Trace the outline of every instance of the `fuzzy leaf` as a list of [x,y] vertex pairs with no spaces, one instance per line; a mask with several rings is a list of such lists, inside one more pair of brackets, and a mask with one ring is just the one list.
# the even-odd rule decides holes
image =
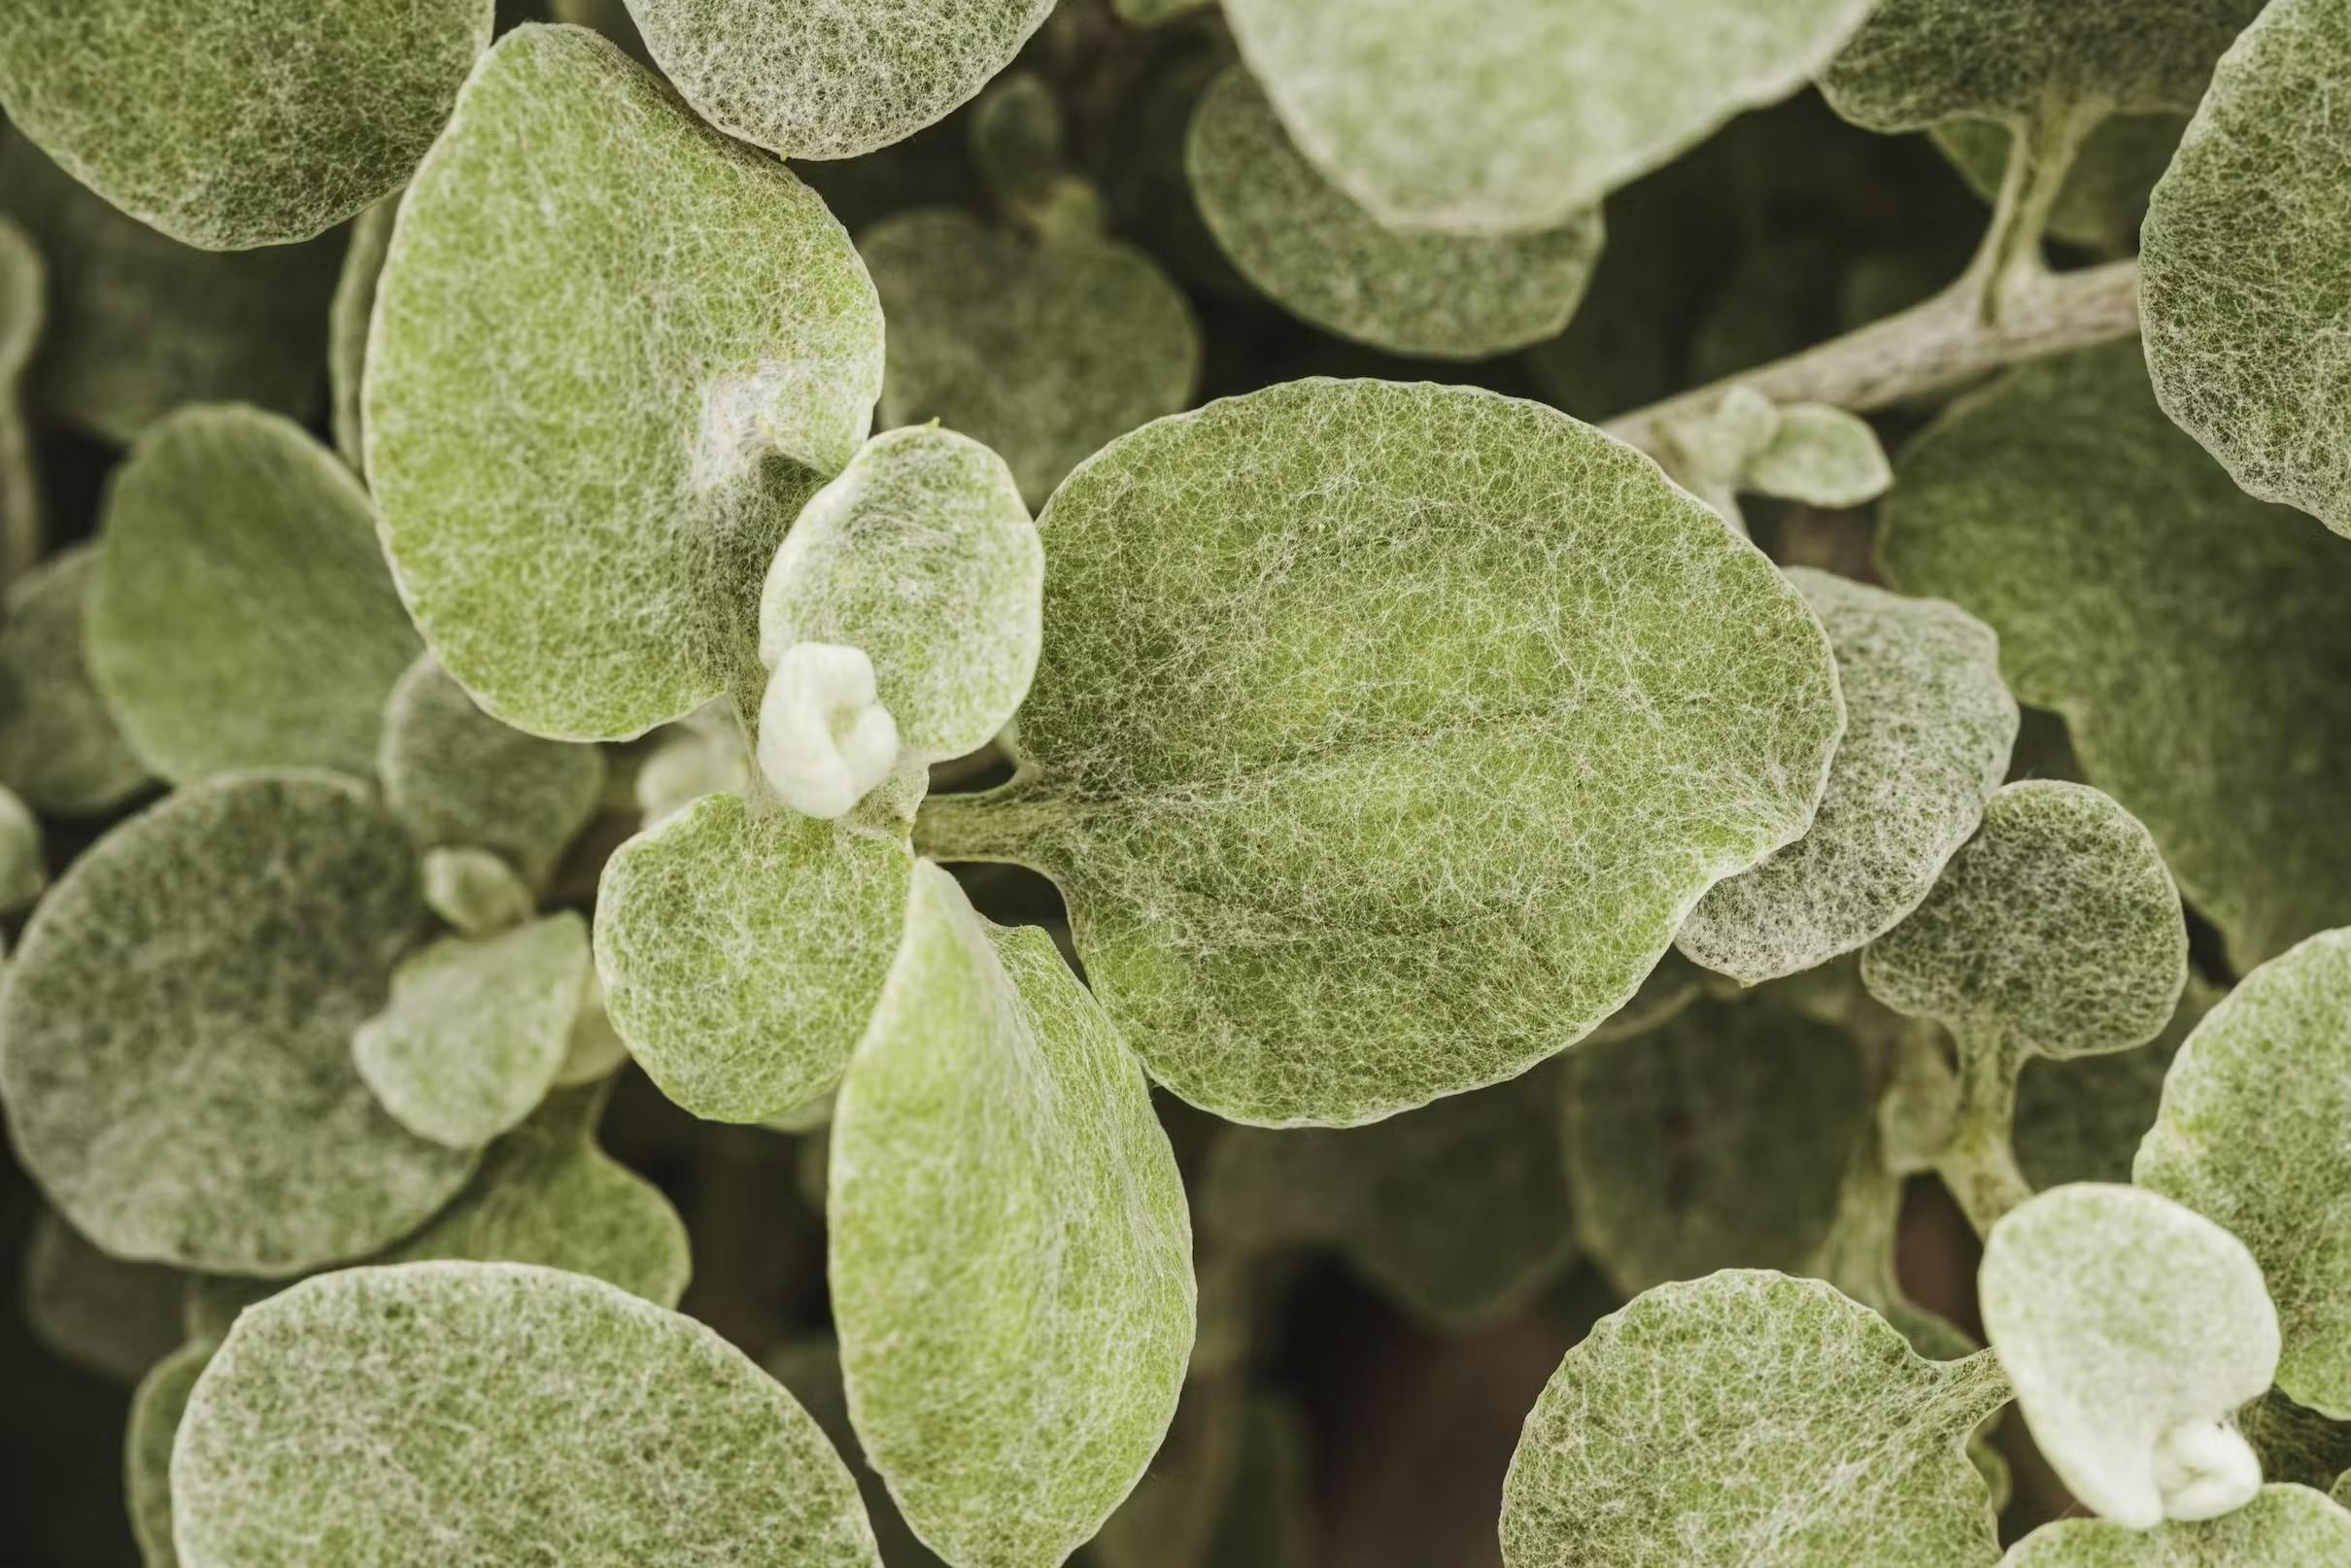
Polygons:
[[1798,404],[1782,409],[1773,435],[1763,447],[1747,458],[1739,473],[1740,490],[1832,509],[1858,506],[1882,494],[1892,484],[1891,468],[1873,429],[1864,420],[1843,410],[1821,404]]
[[51,1210],[40,1210],[22,1262],[22,1320],[42,1346],[52,1354],[127,1387],[181,1344],[181,1303],[187,1277],[175,1269],[116,1258],[96,1247]]
[[105,815],[143,789],[149,778],[90,682],[84,651],[85,607],[97,559],[94,546],[79,545],[57,553],[7,586],[5,612],[0,614],[0,781],[43,813],[69,816]]
[[901,948],[839,1094],[831,1139],[829,1272],[852,1415],[870,1462],[888,1481],[917,1535],[959,1568],[1056,1565],[1092,1535],[1141,1476],[1169,1428],[1192,1346],[1195,1304],[1190,1230],[1181,1181],[1139,1066],[1040,929],[1000,930],[977,918],[950,875],[927,863],[914,871]]
[[184,1345],[152,1368],[132,1398],[124,1443],[124,1492],[129,1520],[146,1568],[178,1568],[180,1560],[174,1545],[169,1468],[173,1447],[194,1385],[211,1359],[216,1346],[206,1342]]
[[2203,1522],[2171,1522],[2146,1532],[2106,1520],[2061,1519],[2042,1526],[2014,1546],[1998,1568],[2332,1568],[2351,1558],[2351,1512],[2321,1494],[2300,1485],[2265,1485],[2252,1503],[2223,1517]]
[[330,1560],[365,1568],[428,1560],[485,1564],[523,1561],[560,1542],[564,1562],[586,1568],[682,1568],[720,1560],[767,1568],[878,1568],[879,1557],[852,1479],[819,1429],[781,1387],[710,1329],[589,1278],[523,1265],[436,1262],[344,1271],[306,1281],[243,1313],[189,1398],[171,1467],[176,1535],[186,1568],[267,1568]]
[[420,863],[422,896],[433,914],[464,937],[486,937],[521,925],[533,915],[537,903],[530,889],[502,859],[484,850],[438,848],[426,851]]
[[384,514],[384,543],[415,619],[448,670],[496,718],[556,739],[625,738],[691,711],[753,667],[759,580],[801,504],[864,442],[881,373],[881,319],[869,283],[838,223],[786,169],[703,126],[615,47],[579,28],[526,26],[504,36],[467,85],[448,131],[416,172],[379,285],[363,399],[367,469]]
[[366,351],[379,281],[392,236],[398,204],[396,193],[379,200],[355,219],[330,305],[327,349],[332,437],[337,452],[355,471],[364,477],[362,391]]

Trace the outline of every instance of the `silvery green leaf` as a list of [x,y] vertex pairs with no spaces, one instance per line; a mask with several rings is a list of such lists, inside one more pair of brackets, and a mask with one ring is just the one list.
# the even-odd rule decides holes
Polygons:
[[525,26],[501,38],[466,85],[450,125],[410,185],[381,278],[363,396],[367,471],[382,509],[384,543],[411,612],[444,665],[495,718],[550,738],[627,738],[732,689],[754,668],[759,578],[802,502],[863,444],[881,373],[881,314],[853,248],[819,200],[775,161],[714,133],[615,47],[579,28]]
[[949,874],[925,863],[914,870],[901,947],[842,1085],[831,1135],[829,1274],[852,1415],[870,1462],[886,1478],[917,1535],[959,1568],[1058,1564],[1090,1536],[1136,1483],[1168,1430],[1192,1346],[1195,1304],[1190,1230],[1180,1178],[1141,1069],[1040,929],[997,929],[976,916]]
[[2191,1031],[2226,993],[2193,971],[2171,1019],[2154,1040],[2129,1050],[2060,1060],[2037,1057],[2026,1063],[2019,1081],[2013,1141],[2019,1168],[2036,1190],[2077,1181],[2129,1182],[2138,1145],[2155,1121],[2166,1073]]
[[2074,1184],[2051,1189],[2009,1212],[1991,1228],[1979,1276],[1979,1296],[1988,1337],[2009,1377],[2039,1449],[2079,1500],[2104,1517],[2142,1531],[2169,1518],[2209,1518],[2242,1506],[2261,1483],[2260,1460],[2230,1419],[2238,1406],[2266,1392],[2277,1366],[2280,1329],[2259,1267],[2243,1244],[2218,1225],[2162,1196],[2127,1185]]
[[156,1363],[140,1383],[132,1400],[124,1441],[124,1492],[130,1525],[146,1568],[178,1568],[180,1561],[173,1541],[169,1468],[172,1450],[190,1394],[216,1348],[209,1343],[186,1344]]
[[331,426],[334,447],[354,471],[364,475],[362,389],[365,357],[378,283],[392,236],[399,197],[396,193],[382,198],[355,219],[329,309],[327,355],[331,398]]
[[1797,404],[1785,407],[1769,442],[1748,457],[1739,472],[1740,490],[1833,509],[1859,506],[1883,494],[1892,483],[1891,467],[1869,423],[1844,410],[1821,404]]
[[85,640],[91,676],[135,754],[161,777],[183,784],[233,769],[318,766],[363,777],[374,769],[387,699],[417,654],[416,637],[383,562],[368,496],[334,455],[282,416],[234,405],[184,408],[143,433],[111,483],[100,538],[98,569],[86,607]]
[[[2172,159],[2187,121],[2182,112],[2116,116],[2100,121],[2082,141],[2048,215],[2047,231],[2052,237],[2098,252],[2128,252],[2137,239],[2151,190]],[[1997,120],[1953,119],[1936,124],[1930,136],[1936,147],[1958,168],[1969,187],[1988,202],[1996,201],[2012,147],[2012,133]]]
[[1096,993],[1162,1083],[1219,1115],[1263,1124],[1356,1124],[1516,1074],[1583,1036],[1631,999],[1705,889],[1804,833],[1845,720],[1825,635],[1771,563],[1635,452],[1550,409],[1468,389],[1310,380],[1224,401],[1126,436],[1072,476],[1039,522],[1047,558],[1043,655],[1015,736],[1022,770],[1001,791],[927,801],[916,843],[943,858],[1013,860],[1047,871],[1068,895],[1076,945]]
[[372,1252],[416,1228],[463,1185],[478,1158],[414,1138],[381,1108],[351,1062],[351,1032],[382,1004],[393,961],[422,924],[413,845],[360,785],[322,773],[232,774],[186,789],[114,830],[71,866],[37,909],[0,984],[0,1084],[19,1158],[74,1226],[113,1254],[204,1271],[282,1277]]
[[84,649],[85,611],[97,561],[95,547],[84,543],[59,552],[9,583],[0,616],[0,781],[39,811],[61,816],[103,815],[124,803],[147,784],[149,775],[125,741],[89,679]]
[[596,1083],[609,1076],[630,1060],[627,1047],[609,1017],[600,979],[592,970],[583,988],[579,1010],[574,1019],[562,1063],[559,1067],[555,1081],[560,1088]]
[[783,1388],[710,1329],[587,1277],[525,1265],[432,1262],[342,1271],[306,1281],[244,1312],[195,1385],[170,1466],[177,1542],[185,1568],[270,1568],[330,1560],[364,1568],[426,1561],[517,1562],[561,1545],[563,1561],[585,1568],[681,1568],[720,1561],[772,1568],[878,1568],[879,1556],[854,1483],[829,1442]]
[[23,1322],[42,1346],[53,1354],[126,1386],[137,1382],[148,1370],[181,1344],[181,1303],[187,1276],[174,1269],[113,1257],[85,1239],[53,1211],[44,1209],[34,1221],[22,1262],[20,1302]]
[[435,916],[464,937],[485,937],[520,926],[533,915],[537,903],[530,889],[504,860],[484,850],[436,848],[426,851],[420,862],[420,881],[423,900]]
[[1400,355],[1473,360],[1508,352],[1558,334],[1575,311],[1602,248],[1604,225],[1597,207],[1574,215],[1561,226],[1526,235],[1489,236],[1399,231],[1385,227],[1330,181],[1297,150],[1262,91],[1243,67],[1227,68],[1202,99],[1189,135],[1186,164],[1193,194],[1213,236],[1240,271],[1271,299],[1311,324]]
[[2309,1488],[2289,1484],[2264,1486],[2251,1504],[2222,1517],[2204,1522],[2171,1522],[2144,1531],[2107,1520],[2061,1519],[2046,1524],[2015,1544],[1998,1568],[2333,1568],[2351,1554],[2351,1511]]
[[11,585],[36,562],[45,534],[41,491],[27,420],[27,381],[49,314],[49,284],[46,267],[29,235],[18,224],[0,214],[0,562],[1,581]]
[[1871,1564],[1873,1568],[1989,1568],[1999,1553],[1985,1483],[1965,1454],[1970,1432],[2009,1398],[2008,1384],[1989,1353],[1948,1363],[1921,1359],[1882,1318],[1822,1283],[1763,1272],[1724,1271],[1698,1281],[1658,1286],[1600,1321],[1554,1372],[1530,1415],[1504,1485],[1500,1539],[1507,1568],[1745,1568],[1751,1564]]

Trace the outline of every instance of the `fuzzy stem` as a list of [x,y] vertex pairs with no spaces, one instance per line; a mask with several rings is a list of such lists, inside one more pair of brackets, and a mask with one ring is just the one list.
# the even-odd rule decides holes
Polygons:
[[1935,1157],[1934,1168],[1982,1237],[2000,1217],[2031,1197],[2033,1191],[2017,1165],[2013,1145],[2015,1103],[2026,1052],[2010,1032],[1993,1026],[1959,1030],[1959,1077],[1957,1127],[1952,1142]]
[[2028,290],[2049,277],[2041,248],[2051,213],[2086,136],[2109,114],[2105,103],[2046,101],[2011,125],[2010,153],[1992,221],[1963,282],[1974,289],[1980,320],[1988,326],[1997,325],[2012,294]]
[[944,862],[992,862],[1031,865],[1038,844],[1069,820],[1070,808],[1066,801],[1032,794],[1017,780],[985,792],[931,796],[922,802],[914,823],[912,843],[915,853]]

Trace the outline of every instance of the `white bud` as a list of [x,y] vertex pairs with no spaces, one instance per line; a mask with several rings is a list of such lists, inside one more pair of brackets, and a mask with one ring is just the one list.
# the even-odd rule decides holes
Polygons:
[[2222,1420],[2184,1422],[2167,1430],[2159,1441],[2154,1453],[2154,1477],[2165,1518],[2183,1521],[2199,1521],[2218,1517],[2250,1503],[2262,1485],[2261,1460],[2241,1433]]
[[813,818],[840,817],[888,776],[899,759],[897,723],[878,699],[873,665],[862,649],[804,641],[786,650],[774,667],[761,707],[758,759],[767,778],[784,803]]

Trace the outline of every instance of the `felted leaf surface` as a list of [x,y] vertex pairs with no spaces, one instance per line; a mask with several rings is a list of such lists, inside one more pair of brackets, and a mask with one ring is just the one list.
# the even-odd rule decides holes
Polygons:
[[720,1561],[768,1568],[873,1567],[880,1561],[853,1482],[823,1434],[781,1386],[708,1328],[586,1277],[522,1265],[441,1262],[342,1271],[304,1282],[243,1313],[190,1397],[170,1470],[179,1548],[187,1568],[256,1568],[332,1561],[366,1568],[428,1560],[483,1568],[544,1556],[556,1542],[566,1564],[675,1568]]
[[2285,1337],[2276,1385],[2296,1402],[2335,1418],[2351,1418],[2351,1158],[2342,1132],[2351,1122],[2351,931],[2315,936],[2249,974],[2193,1031],[2166,1077],[2158,1117],[2137,1153],[2133,1179],[2210,1217],[2246,1243],[2263,1269]]
[[995,929],[975,915],[949,874],[926,863],[915,869],[900,952],[841,1087],[831,1138],[829,1272],[851,1412],[868,1452],[922,1540],[960,1568],[1060,1564],[1133,1488],[1168,1430],[1192,1346],[1195,1304],[1190,1229],[1180,1178],[1139,1066],[1039,928]]
[[888,363],[878,419],[885,427],[938,421],[1004,455],[1031,507],[1040,506],[1073,467],[1115,437],[1190,404],[1199,379],[1203,350],[1198,326],[1182,294],[1149,256],[1125,244],[1078,235],[1038,243],[950,208],[902,213],[860,234],[860,248],[889,320]]
[[1216,242],[1250,283],[1304,322],[1398,354],[1471,360],[1527,346],[1561,332],[1581,299],[1603,244],[1604,222],[1596,206],[1574,215],[1559,227],[1525,235],[1488,236],[1398,231],[1383,226],[1301,154],[1258,85],[1241,66],[1227,68],[1203,98],[1192,124],[1185,160],[1192,192]]
[[1811,969],[1887,933],[1926,899],[1945,864],[1973,832],[2007,767],[2020,713],[1998,673],[1996,638],[1983,624],[1948,602],[1905,598],[1826,573],[1796,566],[1786,574],[1827,629],[1848,714],[1847,730],[1829,767],[1828,784],[1809,833],[1752,869],[1719,883],[1698,903],[1676,938],[1679,949],[1696,962],[1749,984]]
[[2085,786],[2046,779],[2005,786],[1986,803],[1981,829],[1952,859],[1923,904],[1863,951],[1861,975],[1873,995],[1895,1010],[1963,1028],[2001,1031],[2045,1056],[2063,1058],[2125,1049],[2154,1039],[2173,1013],[2187,980],[2187,935],[2177,893],[2148,831],[2111,799]]
[[1739,489],[1823,507],[1856,507],[1880,495],[1891,486],[1892,473],[1883,449],[1868,422],[1842,409],[1823,404],[1797,404],[1783,408],[1770,441],[1747,458],[1739,473]]
[[331,398],[331,425],[334,448],[354,471],[364,475],[362,389],[366,351],[378,283],[392,236],[399,199],[395,193],[379,200],[355,219],[330,305],[327,355]]
[[594,944],[609,1014],[630,1052],[668,1097],[699,1117],[722,1121],[759,1122],[823,1094],[837,1082],[874,1007],[898,944],[911,862],[902,843],[849,822],[818,821],[775,806],[755,814],[740,796],[714,794],[629,840],[607,863],[600,880]]
[[431,912],[462,937],[485,937],[521,925],[534,913],[537,903],[530,889],[502,858],[482,850],[438,848],[426,851],[420,862],[421,893]]
[[2351,922],[2351,841],[2342,835],[2339,779],[2351,770],[2351,686],[2340,675],[2351,656],[2351,554],[2293,514],[2253,502],[2156,407],[2136,347],[2127,343],[2033,363],[1957,404],[1902,456],[1899,483],[1885,504],[1881,557],[1900,588],[1956,599],[2000,633],[2003,667],[2020,701],[2062,713],[2086,775],[2147,824],[2189,898],[2225,932],[2235,967],[2246,970],[2314,931]]
[[2042,1526],[2016,1544],[2001,1561],[2000,1568],[2332,1568],[2351,1554],[2351,1512],[2305,1486],[2266,1485],[2252,1503],[2220,1518],[2193,1523],[2171,1522],[2144,1531],[2102,1519],[2061,1519]]
[[59,552],[9,583],[0,616],[0,781],[42,813],[69,816],[101,815],[120,805],[142,788],[149,778],[91,684],[84,654],[85,610],[97,560],[94,546],[78,545]]
[[1559,1364],[1530,1415],[1504,1486],[1500,1540],[1507,1568],[1745,1568],[1748,1564],[1870,1563],[1875,1568],[1985,1568],[1999,1554],[1986,1486],[1964,1452],[1970,1431],[2009,1397],[2006,1381],[1989,1354],[1942,1364],[1920,1358],[1883,1319],[1822,1283],[1761,1272],[1726,1271],[1693,1282],[1662,1285],[1603,1319]]
[[2345,290],[2351,286],[2351,221],[2339,202],[2351,157],[2330,109],[2331,94],[2351,65],[2351,14],[2323,0],[2282,0],[2266,8],[2225,57],[2150,205],[2144,237],[2141,297],[2147,361],[2164,412],[2214,455],[2249,494],[2309,511],[2338,533],[2351,534],[2351,395],[2334,341],[2341,329]]
[[0,205],[30,231],[49,265],[51,314],[32,381],[35,403],[61,421],[111,443],[127,443],[155,419],[186,403],[242,400],[304,421],[321,407],[328,307],[344,247],[344,236],[332,233],[303,244],[236,253],[204,252],[180,244],[118,211],[80,186],[20,136],[0,139]]
[[[2119,115],[2102,120],[2084,137],[2047,217],[2048,235],[2076,245],[2107,252],[2128,251],[2138,236],[2153,187],[2172,160],[2186,124],[2185,114]],[[1935,147],[1958,168],[1969,187],[1988,202],[1996,200],[2010,153],[2011,133],[1996,120],[1954,119],[1938,123],[1930,135]]]
[[2175,1429],[2210,1425],[2267,1389],[2278,1359],[2278,1323],[2256,1261],[2239,1240],[2206,1218],[2158,1194],[2128,1186],[2084,1183],[2052,1189],[2013,1210],[1992,1227],[1978,1278],[1986,1333],[2009,1377],[2036,1444],[2079,1501],[2103,1517],[2140,1530],[2181,1514],[2180,1478],[2164,1474],[2164,1452]]
[[281,1277],[371,1252],[418,1226],[462,1186],[477,1158],[414,1138],[381,1108],[351,1062],[352,1031],[382,1004],[392,964],[422,923],[411,843],[358,784],[317,773],[230,775],[184,790],[113,831],[76,862],[38,907],[0,984],[0,1085],[19,1156],[71,1224],[113,1254],[212,1272]]
[[181,784],[240,767],[320,767],[362,776],[373,771],[387,697],[417,654],[416,638],[385,568],[367,495],[333,455],[286,419],[248,406],[183,409],[146,432],[112,480],[100,537],[98,572],[86,607],[85,641],[91,675],[133,751],[160,776]]
[[393,971],[387,1008],[359,1025],[352,1042],[357,1069],[388,1109],[410,1131],[455,1149],[476,1148],[520,1123],[543,1099],[562,1062],[591,961],[587,929],[579,915],[567,910],[495,936],[445,937],[403,959]]
[[1555,228],[1627,180],[1672,158],[1740,112],[1787,96],[1820,69],[1870,8],[1869,0],[1784,0],[1764,8],[1726,0],[1683,0],[1666,23],[1646,7],[1587,5],[1576,0],[1467,0],[1438,8],[1413,0],[1229,0],[1226,11],[1243,55],[1305,154],[1380,222],[1394,228],[1498,234]]
[[929,762],[961,756],[982,747],[1011,719],[1033,677],[1039,643],[1043,552],[1012,474],[1001,458],[978,443],[944,429],[917,426],[877,435],[803,510],[767,571],[761,602],[761,656],[771,668],[797,643],[815,642],[857,647],[872,661],[879,700],[895,721],[902,755]]
[[132,1400],[124,1441],[124,1493],[131,1528],[147,1568],[177,1568],[180,1561],[173,1542],[169,1465],[178,1431],[194,1385],[211,1359],[215,1346],[207,1342],[185,1345],[154,1365],[140,1384]]
[[51,1211],[43,1209],[35,1222],[23,1258],[20,1295],[23,1322],[50,1352],[127,1387],[181,1344],[181,1300],[186,1277],[174,1269],[115,1258],[92,1244]]
[[881,371],[881,319],[870,285],[839,225],[787,170],[695,120],[665,88],[607,42],[576,28],[526,26],[504,36],[466,85],[448,131],[416,172],[381,276],[363,396],[367,469],[384,515],[384,542],[411,611],[442,663],[496,718],[552,738],[628,738],[719,695],[752,663],[759,580],[801,504],[864,442]]
[[1125,436],[1065,484],[1040,523],[1047,558],[1044,652],[1017,730],[1022,774],[996,794],[928,802],[925,853],[1016,860],[1047,871],[1065,891],[1091,985],[1162,1083],[1228,1118],[1267,1124],[1359,1123],[1517,1074],[1582,1036],[1632,997],[1701,893],[1804,832],[1844,719],[1826,641],[1811,612],[1770,563],[1637,453],[1550,409],[1466,389],[1312,380],[1228,400]]
[[37,559],[45,535],[41,493],[26,416],[29,370],[49,315],[48,272],[31,239],[21,226],[0,214],[0,562],[11,584]]
[[463,688],[427,654],[410,666],[392,689],[384,718],[378,767],[389,804],[425,845],[483,848],[501,854],[529,880],[541,880],[593,815],[600,800],[606,770],[600,750],[593,746],[547,740],[520,732],[483,712]]
[[2035,1057],[2024,1066],[2018,1086],[2013,1143],[2020,1169],[2036,1191],[2075,1181],[2129,1182],[2140,1142],[2156,1120],[2165,1075],[2188,1035],[2225,994],[2193,971],[2171,1019],[2155,1040],[2127,1050],[2063,1060]]
[[1622,1295],[1735,1266],[1808,1273],[1837,1215],[1843,1175],[1869,1124],[1872,1104],[1860,1058],[1845,1032],[1753,998],[1735,1005],[1700,1004],[1646,1037],[1584,1044],[1567,1057],[1563,1081],[1565,1167],[1580,1244]]

